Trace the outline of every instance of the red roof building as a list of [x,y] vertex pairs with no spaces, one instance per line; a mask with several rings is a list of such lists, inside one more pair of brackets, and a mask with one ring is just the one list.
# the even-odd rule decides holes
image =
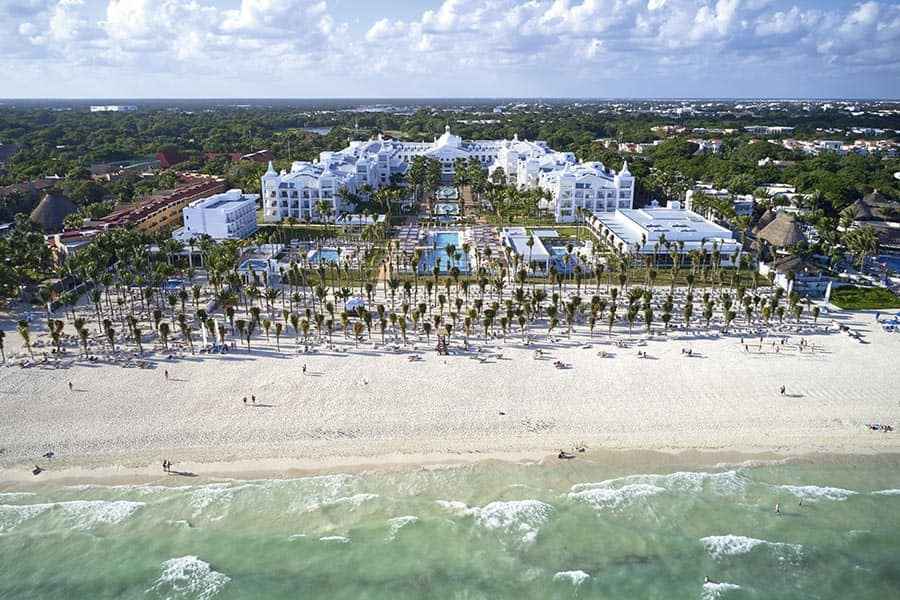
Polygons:
[[102,218],[86,222],[85,227],[105,230],[120,227],[135,228],[140,231],[151,232],[173,229],[182,225],[182,209],[192,201],[208,197],[225,191],[225,182],[223,178],[190,173],[192,174],[179,174],[180,185],[173,190],[152,195],[128,206],[119,209]]

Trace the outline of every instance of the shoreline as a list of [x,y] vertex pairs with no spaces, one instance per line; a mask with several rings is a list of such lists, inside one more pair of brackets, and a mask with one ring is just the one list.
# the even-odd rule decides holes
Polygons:
[[[580,329],[565,337],[538,330],[529,344],[516,337],[471,340],[469,347],[454,338],[449,355],[435,354],[426,338],[397,350],[375,338],[359,344],[339,336],[332,345],[304,349],[299,342],[257,340],[251,352],[243,347],[224,355],[149,354],[150,368],[131,368],[111,362],[73,362],[69,367],[0,368],[0,483],[28,484],[41,482],[140,478],[159,482],[162,460],[202,477],[263,475],[273,477],[348,469],[412,468],[471,463],[491,459],[539,462],[582,444],[592,453],[647,452],[702,454],[728,452],[779,457],[833,455],[865,457],[900,453],[900,435],[867,430],[866,423],[896,424],[899,417],[894,376],[899,338],[881,330],[867,312],[833,315],[862,338],[856,339],[832,326],[792,325],[766,335],[765,346],[740,331],[703,330],[601,335]],[[48,470],[36,478],[31,471],[35,464]],[[797,340],[806,338],[810,346],[804,352]],[[40,457],[53,451],[52,462]]]
[[29,489],[57,485],[65,486],[80,485],[114,486],[119,485],[192,485],[228,481],[284,480],[340,473],[364,474],[462,468],[494,463],[501,463],[552,468],[572,464],[655,471],[686,467],[713,470],[727,470],[777,464],[804,464],[827,465],[856,464],[900,464],[900,451],[882,452],[780,452],[771,450],[635,449],[596,448],[588,450],[571,461],[558,459],[556,455],[543,450],[451,453],[400,453],[364,456],[347,456],[324,459],[285,457],[215,461],[186,460],[175,464],[172,473],[162,473],[160,464],[152,463],[131,464],[127,461],[95,465],[72,463],[50,463],[47,470],[35,477],[25,468],[5,468],[0,475],[0,488]]

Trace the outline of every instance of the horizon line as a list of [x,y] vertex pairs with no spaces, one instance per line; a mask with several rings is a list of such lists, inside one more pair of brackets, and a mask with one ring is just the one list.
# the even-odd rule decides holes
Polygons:
[[0,97],[0,102],[23,101],[77,101],[100,100],[163,101],[191,101],[206,100],[229,101],[241,100],[254,101],[294,101],[403,100],[407,101],[460,100],[492,101],[497,100],[524,100],[615,101],[689,101],[713,101],[717,100],[728,101],[750,100],[765,101],[855,101],[900,102],[900,98],[891,97],[815,96],[384,96],[274,97],[217,96],[211,97],[192,96],[176,97],[161,97],[139,96],[130,97],[100,96],[49,97],[33,96],[22,97]]

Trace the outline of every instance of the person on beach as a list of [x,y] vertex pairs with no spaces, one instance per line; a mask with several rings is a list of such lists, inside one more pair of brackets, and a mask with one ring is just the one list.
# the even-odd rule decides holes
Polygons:
[[253,395],[251,396],[252,404],[256,405],[256,399],[255,395]]
[[778,503],[776,503],[775,508],[775,514],[780,515],[781,513],[780,508],[780,504]]
[[247,397],[245,396],[244,395],[243,400],[244,405],[248,404],[247,403]]
[[169,378],[169,374],[168,370],[165,370],[164,373],[165,379],[168,380]]
[[162,468],[164,472],[168,472],[168,462],[165,458],[162,462]]
[[305,374],[307,370],[307,365],[304,363],[302,367],[302,373]]
[[780,395],[784,396],[786,391],[786,388],[783,384],[780,388]]
[[73,385],[71,381],[68,382],[68,387],[71,392],[73,389]]

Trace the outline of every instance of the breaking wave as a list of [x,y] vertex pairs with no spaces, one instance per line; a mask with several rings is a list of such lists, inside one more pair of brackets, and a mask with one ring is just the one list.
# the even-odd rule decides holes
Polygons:
[[395,539],[397,534],[402,528],[415,523],[419,520],[417,516],[402,516],[389,519],[388,522],[390,527],[390,531],[387,540],[391,541]]
[[701,600],[715,600],[719,598],[728,591],[738,590],[742,587],[735,584],[723,582],[708,582],[703,584],[703,590],[700,596]]
[[797,557],[802,551],[802,545],[768,541],[759,539],[729,534],[730,535],[701,537],[701,540],[711,558],[718,559],[723,557],[740,555],[748,553],[758,546],[765,546],[773,549],[784,555],[789,554]]
[[855,491],[833,487],[808,485],[806,486],[784,485],[779,485],[775,488],[786,491],[801,499],[811,501],[823,500],[846,501],[849,497],[858,494]]
[[616,508],[635,499],[654,495],[665,492],[664,488],[648,484],[638,483],[634,484],[628,484],[620,488],[612,488],[600,487],[584,489],[580,491],[573,491],[568,494],[569,499],[586,503],[597,509]]
[[665,475],[657,474],[638,474],[607,480],[601,482],[577,484],[571,488],[571,492],[575,493],[591,489],[622,489],[628,486],[649,486],[675,493],[700,493],[704,491],[709,491],[719,494],[734,494],[744,492],[749,482],[748,478],[737,471],[732,470],[721,472],[677,472]]
[[145,593],[154,593],[159,597],[168,600],[179,598],[202,600],[208,600],[214,596],[226,585],[231,581],[230,577],[211,568],[210,564],[194,556],[185,556],[165,561],[162,565],[162,574]]
[[564,571],[555,573],[553,577],[553,581],[567,581],[576,587],[580,585],[590,578],[589,574],[581,570],[575,570],[573,571]]
[[506,533],[518,536],[523,543],[530,543],[535,540],[541,526],[548,521],[554,510],[552,506],[541,501],[528,499],[530,500],[502,501],[491,502],[483,507],[469,507],[464,503],[457,501],[449,501],[441,500],[435,501],[438,505],[460,516],[474,516],[476,524],[487,529],[502,531]]
[[128,518],[135,512],[144,506],[144,503],[127,501],[79,500],[73,501],[24,505],[0,505],[0,532],[10,531],[22,523],[50,511],[60,511],[68,527],[78,530],[87,530],[99,525],[112,525],[120,523]]

